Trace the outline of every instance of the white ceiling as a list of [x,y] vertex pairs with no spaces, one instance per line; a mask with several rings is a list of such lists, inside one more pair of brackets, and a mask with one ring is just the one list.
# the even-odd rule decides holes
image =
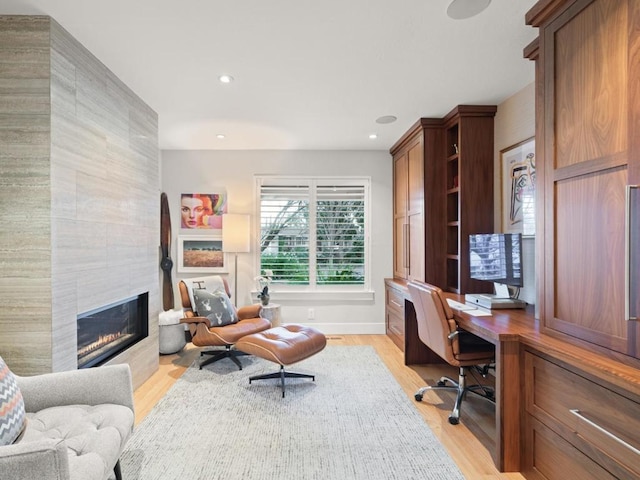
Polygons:
[[[44,14],[53,17],[159,114],[161,149],[387,149],[420,117],[442,117],[458,104],[498,104],[534,80],[534,64],[522,56],[523,48],[535,38],[536,30],[524,24],[524,15],[536,0],[494,0],[482,14],[467,20],[453,20],[446,16],[449,0],[0,0],[0,14]],[[398,119],[394,124],[380,125],[374,121],[382,115],[395,115]],[[220,84],[217,77],[226,72],[236,79],[229,85]],[[223,141],[215,137],[219,132],[227,136]],[[368,135],[375,132],[379,138],[370,140]]]

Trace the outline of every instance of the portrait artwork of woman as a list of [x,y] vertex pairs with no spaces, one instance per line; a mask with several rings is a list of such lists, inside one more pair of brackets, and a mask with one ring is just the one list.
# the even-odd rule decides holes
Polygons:
[[222,214],[226,212],[226,194],[181,194],[181,227],[189,229],[222,229]]

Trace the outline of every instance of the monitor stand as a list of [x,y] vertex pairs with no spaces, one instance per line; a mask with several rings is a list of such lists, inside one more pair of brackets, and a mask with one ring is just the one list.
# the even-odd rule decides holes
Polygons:
[[498,283],[494,283],[496,294],[465,294],[465,303],[489,309],[524,309],[526,306],[526,302],[510,297],[510,293],[507,285]]

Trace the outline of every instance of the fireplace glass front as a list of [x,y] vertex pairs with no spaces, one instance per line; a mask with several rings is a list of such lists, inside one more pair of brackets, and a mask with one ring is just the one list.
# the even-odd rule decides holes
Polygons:
[[77,317],[78,368],[86,368],[103,364],[111,358],[148,336],[148,292],[82,314]]

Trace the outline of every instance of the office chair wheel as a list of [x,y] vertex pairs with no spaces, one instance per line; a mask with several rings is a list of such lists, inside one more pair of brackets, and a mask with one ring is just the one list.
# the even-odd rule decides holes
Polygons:
[[448,419],[449,423],[453,425],[455,425],[459,424],[459,418],[453,417],[454,416],[449,416]]
[[415,394],[415,400],[419,402],[421,402],[423,398],[423,396],[424,395],[416,393],[418,394]]

